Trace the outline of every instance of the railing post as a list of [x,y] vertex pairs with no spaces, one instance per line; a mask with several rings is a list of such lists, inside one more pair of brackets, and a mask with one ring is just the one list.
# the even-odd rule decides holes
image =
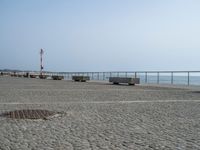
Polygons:
[[174,79],[173,72],[171,72],[171,73],[171,83],[172,85],[174,81],[173,77]]
[[188,72],[188,87],[190,84],[190,72]]
[[125,77],[127,77],[127,72],[125,72]]
[[117,72],[117,77],[119,77],[119,72]]
[[97,73],[98,75],[98,81],[99,79],[99,72]]
[[112,73],[110,71],[110,77],[112,77]]
[[90,74],[91,73],[87,72],[87,77],[88,75],[90,79]]
[[145,72],[145,83],[147,83],[147,72]]
[[158,71],[157,73],[157,84],[159,84],[160,80],[160,76]]
[[135,78],[137,78],[137,72],[135,72]]
[[103,80],[105,80],[105,72],[103,72]]
[[92,81],[93,79],[93,71],[92,73]]

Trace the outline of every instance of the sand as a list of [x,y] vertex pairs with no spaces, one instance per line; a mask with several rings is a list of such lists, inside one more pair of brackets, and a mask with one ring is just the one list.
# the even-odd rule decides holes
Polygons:
[[68,81],[60,81],[36,79],[9,77],[0,77],[0,113],[14,110],[25,109],[45,109],[62,113],[61,115],[47,119],[32,120],[28,119],[13,119],[0,117],[0,149],[6,150],[15,149],[22,150],[33,149],[84,150],[92,150],[101,149],[105,150],[109,149],[114,150],[130,150],[128,149],[142,150],[146,149],[153,150],[175,150],[173,149],[183,150],[200,149],[200,87],[191,87],[152,85],[139,85],[135,86],[119,85],[114,85],[104,82],[96,82],[94,81],[85,83]]

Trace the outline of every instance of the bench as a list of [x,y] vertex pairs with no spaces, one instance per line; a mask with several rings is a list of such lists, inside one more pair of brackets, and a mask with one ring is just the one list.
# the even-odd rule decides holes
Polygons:
[[60,80],[64,79],[64,76],[60,76],[56,75],[51,77],[53,78],[51,79],[56,80]]
[[23,76],[23,77],[28,78],[29,77],[29,73],[25,73]]
[[30,78],[35,78],[39,75],[32,74],[30,74]]
[[140,78],[136,78],[122,77],[110,77],[109,80],[109,82],[112,82],[114,84],[124,83],[128,83],[130,85],[140,84]]
[[72,76],[72,80],[76,81],[77,82],[81,82],[79,81],[83,82],[87,82],[85,81],[90,80],[90,77],[88,76]]
[[11,74],[11,77],[17,77],[17,74]]
[[42,79],[47,79],[48,75],[39,75],[39,78]]
[[17,74],[17,77],[22,77],[22,74]]

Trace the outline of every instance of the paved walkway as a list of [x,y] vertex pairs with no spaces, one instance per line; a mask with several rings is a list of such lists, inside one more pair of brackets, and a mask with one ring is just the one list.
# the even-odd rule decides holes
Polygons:
[[188,88],[169,86],[162,86],[144,85],[140,86],[113,85],[103,82],[78,83],[69,81],[60,81],[33,79],[6,77],[0,77],[0,113],[4,112],[23,109],[45,109],[58,112],[63,112],[60,116],[43,120],[30,120],[12,119],[0,117],[0,149],[18,149],[22,150],[33,149],[61,149],[88,150],[103,149],[124,150],[134,149],[142,150],[147,149],[170,150],[179,149],[181,150],[200,149],[200,91],[198,87],[194,88]]

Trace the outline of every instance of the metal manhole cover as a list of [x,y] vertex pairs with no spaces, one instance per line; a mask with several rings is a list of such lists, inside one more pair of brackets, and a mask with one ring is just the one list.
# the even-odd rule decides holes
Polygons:
[[35,109],[36,110],[27,109],[27,110],[25,109],[23,110],[18,110],[7,112],[1,114],[0,116],[14,119],[48,119],[48,118],[53,116],[59,113],[57,112],[47,110]]

